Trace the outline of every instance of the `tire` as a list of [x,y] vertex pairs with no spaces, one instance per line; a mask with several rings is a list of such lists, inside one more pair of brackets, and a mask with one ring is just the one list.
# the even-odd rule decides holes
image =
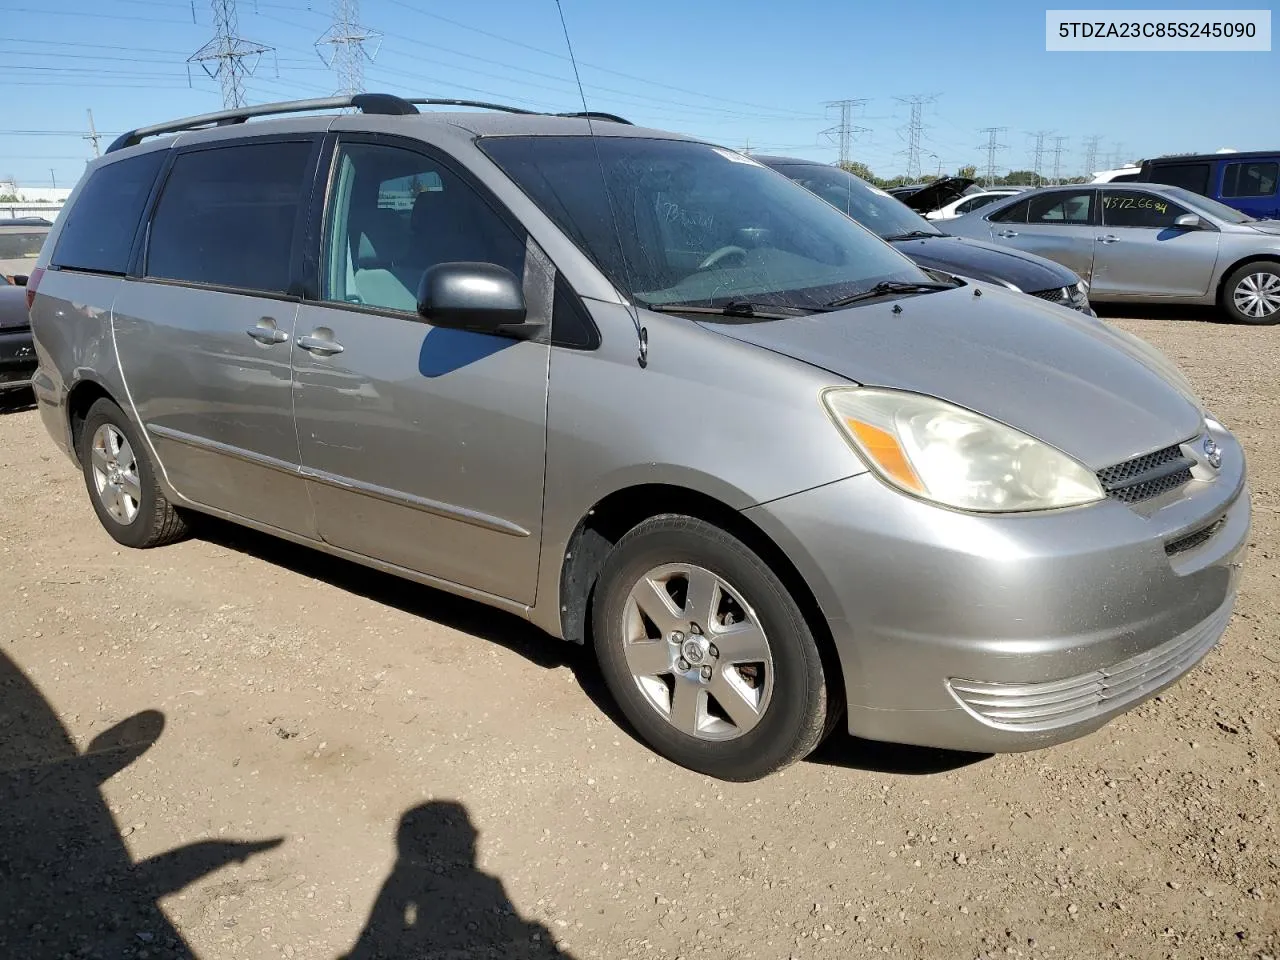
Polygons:
[[164,545],[182,538],[187,532],[187,523],[159,489],[150,455],[133,425],[114,401],[101,397],[89,410],[80,432],[78,453],[90,501],[102,525],[113,539],[122,545],[142,549]]
[[670,513],[646,520],[621,538],[605,561],[596,589],[592,612],[595,649],[604,678],[621,710],[643,740],[664,757],[684,767],[727,781],[757,780],[806,756],[823,740],[831,705],[820,651],[801,609],[769,566],[740,540],[709,523]]
[[1221,308],[1233,322],[1254,325],[1271,325],[1280,322],[1280,261],[1264,260],[1245,264],[1233,271],[1224,282],[1220,299]]

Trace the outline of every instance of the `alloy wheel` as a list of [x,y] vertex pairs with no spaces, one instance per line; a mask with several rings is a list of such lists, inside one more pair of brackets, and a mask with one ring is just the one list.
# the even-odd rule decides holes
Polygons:
[[1234,304],[1241,314],[1254,319],[1260,319],[1270,316],[1280,310],[1280,275],[1266,271],[1246,275],[1238,282],[1233,292]]
[[102,506],[113,519],[123,525],[131,524],[138,515],[142,494],[136,458],[128,440],[116,425],[106,423],[98,427],[92,438],[91,451],[92,476],[96,492]]

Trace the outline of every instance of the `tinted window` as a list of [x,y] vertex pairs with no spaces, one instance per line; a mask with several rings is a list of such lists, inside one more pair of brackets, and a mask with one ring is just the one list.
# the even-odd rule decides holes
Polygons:
[[1258,197],[1271,196],[1276,193],[1277,175],[1280,170],[1280,165],[1275,162],[1243,162],[1226,164],[1224,172],[1222,191],[1222,197]]
[[460,261],[496,263],[522,278],[525,243],[472,187],[433,159],[413,151],[382,145],[357,143],[341,145],[326,233],[322,299],[415,313],[419,283],[426,269],[438,263]]
[[702,143],[630,137],[513,137],[480,140],[480,145],[617,286],[644,305],[720,305],[746,298],[761,304],[809,308],[865,290],[888,278],[921,283],[928,278],[910,261],[808,191],[747,157]]
[[1229,223],[1245,223],[1256,222],[1255,218],[1250,217],[1242,212],[1219,201],[1208,198],[1177,187],[1169,187],[1168,192],[1194,212],[1206,213],[1212,216]]
[[995,194],[983,195],[971,198],[960,204],[956,209],[958,213],[966,213],[988,205],[998,200],[1002,200],[1007,195]]
[[1172,227],[1176,218],[1189,211],[1159,195],[1140,191],[1122,190],[1105,190],[1102,203],[1103,221],[1106,225],[1121,227],[1139,227],[1160,229]]
[[1149,181],[1179,186],[1198,194],[1207,195],[1210,165],[1206,163],[1193,163],[1189,164],[1156,164],[1151,167]]
[[176,158],[153,216],[148,244],[146,276],[265,292],[284,293],[288,289],[295,231],[312,145],[304,141],[233,145],[184,154]]
[[158,150],[102,166],[95,170],[84,185],[74,205],[68,212],[51,263],[59,267],[122,275],[126,272],[134,235],[156,176],[167,155],[166,151]]
[[1077,192],[1056,192],[1029,198],[1028,222],[1032,223],[1053,224],[1089,224],[1091,217],[1091,209],[1094,192],[1090,190]]
[[1026,223],[1029,205],[1029,200],[1023,200],[990,214],[989,219],[994,222],[1015,223]]
[[940,234],[936,227],[896,198],[884,192],[837,166],[821,164],[797,164],[787,163],[774,168],[881,237],[886,239],[921,232],[932,235]]
[[29,230],[15,231],[10,231],[0,228],[0,259],[33,259],[37,257],[48,234],[48,229],[34,231]]

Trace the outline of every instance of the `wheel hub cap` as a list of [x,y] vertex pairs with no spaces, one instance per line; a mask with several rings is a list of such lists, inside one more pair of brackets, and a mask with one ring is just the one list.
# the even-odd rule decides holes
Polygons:
[[116,522],[127,525],[137,517],[141,496],[137,462],[128,440],[118,428],[111,424],[104,424],[95,431],[91,445],[91,473],[94,489],[101,505]]
[[682,656],[691,664],[698,665],[703,663],[704,659],[710,659],[709,648],[710,644],[704,636],[696,636],[686,640],[681,648]]
[[1264,318],[1280,310],[1280,276],[1267,272],[1261,272],[1245,276],[1237,285],[1233,297],[1236,306],[1244,315],[1254,318]]

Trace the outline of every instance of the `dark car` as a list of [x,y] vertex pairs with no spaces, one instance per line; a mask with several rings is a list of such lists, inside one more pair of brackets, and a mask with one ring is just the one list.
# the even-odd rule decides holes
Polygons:
[[1140,173],[1133,180],[1178,186],[1232,207],[1256,219],[1280,219],[1280,150],[1194,155],[1176,155],[1143,160]]
[[956,200],[970,192],[978,192],[975,179],[961,177],[946,177],[927,182],[889,188],[887,192],[917,212],[922,214],[934,211]]
[[838,167],[813,161],[756,155],[756,159],[805,187],[890,243],[922,267],[985,282],[994,283],[1091,314],[1086,286],[1073,271],[1048,259],[981,241],[951,236],[889,194]]
[[15,283],[8,277],[0,274],[0,395],[29,386],[33,374],[37,366],[28,314],[27,292],[22,285]]

